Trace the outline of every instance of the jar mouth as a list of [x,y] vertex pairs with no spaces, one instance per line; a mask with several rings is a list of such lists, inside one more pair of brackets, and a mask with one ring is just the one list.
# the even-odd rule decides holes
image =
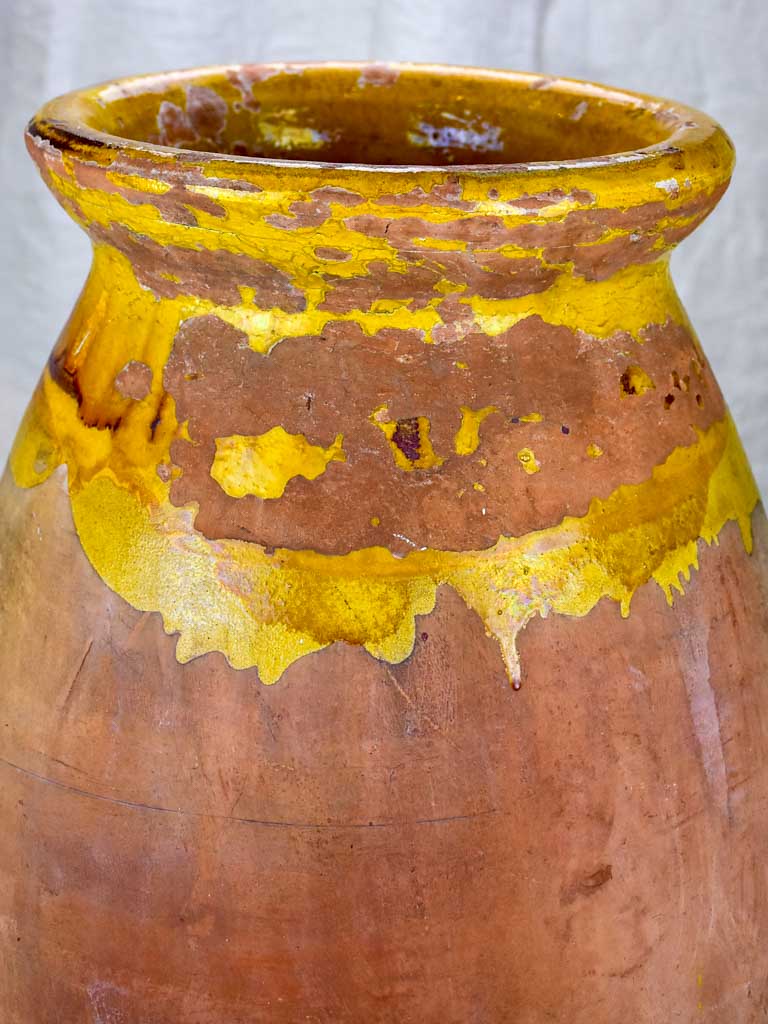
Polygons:
[[31,138],[80,155],[105,148],[133,156],[142,154],[196,163],[212,161],[251,166],[384,172],[457,172],[473,174],[614,167],[707,148],[719,152],[718,160],[708,162],[714,179],[728,176],[733,150],[723,130],[708,116],[678,103],[586,82],[525,73],[435,65],[350,63],[225,65],[127,78],[60,96],[41,109],[29,126]]

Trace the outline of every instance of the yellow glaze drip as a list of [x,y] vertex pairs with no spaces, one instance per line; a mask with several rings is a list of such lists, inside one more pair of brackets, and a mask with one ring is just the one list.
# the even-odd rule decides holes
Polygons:
[[298,475],[312,481],[323,473],[330,461],[347,461],[342,444],[343,438],[340,433],[327,449],[309,443],[303,435],[290,434],[278,426],[259,436],[234,435],[216,439],[216,452],[211,469],[211,476],[229,496],[238,498],[251,494],[263,499],[274,499],[282,496],[289,481]]
[[480,617],[499,644],[513,685],[521,680],[516,639],[530,618],[555,613],[583,617],[604,597],[618,602],[626,616],[636,590],[653,578],[671,602],[698,563],[698,542],[713,543],[727,521],[737,521],[747,550],[751,550],[750,517],[759,496],[731,419],[717,422],[689,446],[676,448],[643,484],[619,486],[606,500],[594,499],[585,514],[521,537],[501,537],[493,547],[479,551],[417,550],[400,559],[383,547],[372,547],[337,556],[281,549],[269,554],[257,545],[235,540],[209,540],[194,529],[195,505],[178,508],[169,503],[168,486],[148,464],[130,482],[118,480],[104,458],[110,432],[82,426],[75,402],[46,378],[21,431],[10,462],[17,485],[29,487],[41,482],[61,462],[68,463],[74,521],[87,558],[107,585],[137,609],[161,613],[167,632],[179,634],[177,656],[181,662],[212,651],[222,651],[235,668],[257,667],[263,683],[274,683],[297,658],[339,641],[364,647],[372,656],[397,664],[413,650],[416,616],[431,612],[439,585],[451,586]]

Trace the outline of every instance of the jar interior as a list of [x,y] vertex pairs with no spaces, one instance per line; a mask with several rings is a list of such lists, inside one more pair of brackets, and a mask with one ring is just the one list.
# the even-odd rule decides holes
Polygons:
[[312,65],[296,66],[246,66],[153,76],[112,83],[90,93],[85,122],[92,128],[138,142],[227,155],[351,164],[448,166],[547,162],[600,157],[643,148],[667,139],[678,125],[675,115],[633,95],[573,83],[508,73],[421,67]]

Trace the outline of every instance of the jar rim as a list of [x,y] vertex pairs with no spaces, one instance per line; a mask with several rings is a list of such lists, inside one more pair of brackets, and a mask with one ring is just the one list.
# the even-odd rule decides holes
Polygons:
[[[205,165],[207,173],[258,181],[259,172],[276,172],[289,176],[330,173],[335,177],[377,175],[415,179],[449,175],[463,179],[499,176],[516,178],[539,175],[565,175],[568,171],[606,176],[646,175],[652,166],[654,175],[682,164],[712,187],[727,181],[733,168],[733,145],[724,130],[710,116],[681,103],[596,83],[524,72],[434,64],[350,62],[305,62],[221,65],[122,78],[62,95],[46,103],[31,120],[26,131],[33,144],[71,154],[76,159],[105,162],[117,151],[129,160],[150,159],[157,164],[157,177],[173,177],[175,168]],[[230,81],[243,74],[251,81],[264,81],[277,76],[354,76],[373,85],[388,84],[403,76],[416,82],[439,79],[449,87],[462,83],[549,96],[562,103],[564,97],[579,103],[595,103],[602,111],[622,111],[630,118],[651,118],[658,126],[659,138],[644,145],[613,152],[552,159],[469,162],[375,162],[252,154],[170,145],[104,130],[104,113],[114,100],[131,100],[148,94],[161,95],[164,90],[186,88],[203,81]],[[566,132],[574,128],[563,115],[561,129]]]

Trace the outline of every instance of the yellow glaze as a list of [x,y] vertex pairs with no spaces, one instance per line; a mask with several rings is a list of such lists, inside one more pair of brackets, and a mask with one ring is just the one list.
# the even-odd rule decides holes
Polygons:
[[288,433],[279,425],[259,436],[234,435],[216,439],[216,451],[210,474],[227,494],[236,498],[251,494],[263,499],[274,499],[282,496],[289,481],[298,475],[312,481],[322,474],[330,461],[345,461],[346,457],[342,446],[343,438],[340,433],[327,449],[309,443],[305,437]]
[[625,331],[638,341],[643,342],[643,330],[650,324],[671,321],[685,323],[686,315],[669,279],[667,260],[663,257],[653,263],[632,265],[622,270],[606,281],[590,281],[583,278],[558,277],[550,288],[543,292],[511,299],[492,300],[473,297],[467,301],[473,311],[477,327],[491,336],[499,334],[530,316],[541,316],[546,322],[576,330],[594,338],[607,338],[619,331]]
[[480,427],[483,421],[491,414],[498,411],[495,406],[487,406],[477,410],[473,410],[463,404],[460,408],[462,420],[454,440],[454,449],[457,455],[469,455],[476,451],[480,442]]
[[541,467],[534,453],[531,449],[526,447],[520,450],[517,454],[517,458],[523,468],[527,474],[534,474],[540,471]]

